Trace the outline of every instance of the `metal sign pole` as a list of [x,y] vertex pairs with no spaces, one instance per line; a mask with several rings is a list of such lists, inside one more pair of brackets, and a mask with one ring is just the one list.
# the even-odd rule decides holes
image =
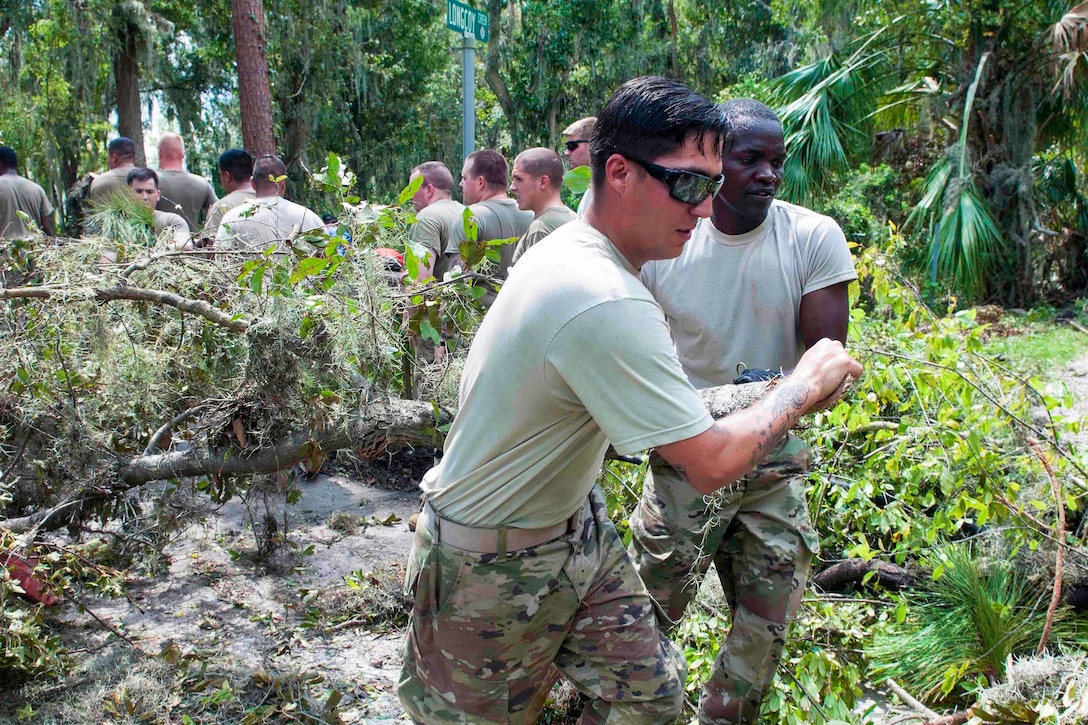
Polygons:
[[473,153],[475,148],[474,68],[475,40],[472,33],[464,32],[462,46],[462,92],[463,114],[463,160]]

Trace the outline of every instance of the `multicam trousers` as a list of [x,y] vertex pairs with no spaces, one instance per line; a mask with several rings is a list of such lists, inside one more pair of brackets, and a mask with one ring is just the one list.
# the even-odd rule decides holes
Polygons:
[[[631,518],[631,557],[646,586],[674,625],[682,616],[713,560],[732,613],[732,626],[715,663],[714,673],[704,687],[703,700],[712,692],[725,701],[739,723],[756,723],[762,698],[773,680],[783,649],[788,626],[800,604],[818,542],[807,511],[803,481],[812,456],[803,442],[790,434],[750,475],[713,496],[704,497],[659,457],[651,457],[651,471],[644,484],[642,498]],[[723,722],[707,717],[700,707],[701,722]]]
[[421,517],[408,566],[406,588],[414,600],[398,691],[402,704],[415,722],[522,723],[553,662],[590,700],[582,716],[584,723],[673,723],[681,713],[686,664],[680,649],[659,632],[653,604],[633,567],[608,515],[603,495],[594,488],[573,531],[539,546],[498,554],[468,552],[435,540]]

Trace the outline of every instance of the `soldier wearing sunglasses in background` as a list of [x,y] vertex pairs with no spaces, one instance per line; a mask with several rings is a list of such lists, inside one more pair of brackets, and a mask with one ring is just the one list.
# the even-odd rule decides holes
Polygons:
[[[564,155],[571,170],[583,166],[589,166],[591,162],[590,155],[590,146],[597,120],[594,116],[580,119],[569,125],[562,133],[566,137]],[[592,186],[583,194],[577,209],[578,216],[583,216],[589,204],[592,193]]]
[[639,280],[637,271],[646,261],[679,256],[697,221],[710,215],[712,198],[720,187],[723,117],[713,104],[675,81],[650,76],[629,81],[614,93],[601,114],[592,145],[594,198],[585,218],[566,224],[523,256],[476,334],[462,373],[459,410],[447,437],[443,459],[420,483],[426,498],[406,572],[407,590],[414,601],[398,693],[415,722],[524,723],[534,715],[528,710],[553,663],[590,699],[582,716],[584,722],[673,723],[682,710],[686,666],[679,648],[658,631],[654,606],[609,518],[604,497],[594,485],[609,440],[621,454],[655,447],[701,491],[710,493],[748,473],[806,412],[836,401],[846,376],[862,372],[838,342],[822,341],[804,355],[793,374],[752,407],[716,422],[710,418],[680,367],[662,310]]
[[[679,258],[650,262],[642,268],[641,278],[665,312],[685,374],[697,389],[730,383],[741,368],[788,369],[822,337],[845,342],[849,317],[847,286],[856,276],[844,235],[833,219],[775,199],[786,155],[781,124],[771,108],[749,99],[723,103],[728,129],[723,151],[724,184],[714,200],[711,219],[701,220]],[[802,441],[790,435],[754,470],[710,506],[666,461],[654,456],[639,505],[631,518],[632,539],[630,551],[641,577],[673,623],[680,619],[713,560],[733,615],[732,627],[700,699],[700,720],[705,723],[756,723],[764,694],[772,683],[791,620],[801,600],[818,540],[807,512],[804,479],[812,456]]]

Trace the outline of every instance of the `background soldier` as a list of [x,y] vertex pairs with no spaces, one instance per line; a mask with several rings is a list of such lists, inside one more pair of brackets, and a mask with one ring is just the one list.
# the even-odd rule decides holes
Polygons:
[[136,153],[134,141],[126,137],[117,137],[108,144],[107,171],[93,176],[90,190],[86,195],[86,199],[93,203],[101,204],[110,194],[124,191],[127,184],[127,178],[129,171],[135,168],[135,157]]
[[18,160],[15,150],[8,146],[0,146],[0,239],[19,240],[32,238],[32,233],[16,212],[23,212],[48,236],[55,236],[54,208],[42,187],[18,174]]
[[549,148],[538,147],[524,151],[516,157],[510,187],[517,197],[518,206],[535,214],[533,222],[518,242],[512,258],[512,263],[517,261],[528,249],[563,225],[578,217],[575,212],[562,203],[560,195],[562,187],[563,165],[557,154]]
[[218,200],[209,182],[203,177],[189,173],[183,167],[185,152],[182,137],[175,133],[165,133],[160,139],[158,146],[159,164],[160,168],[159,177],[161,196],[156,208],[162,211],[177,213],[184,218],[190,231],[194,233],[201,229],[200,223],[202,218],[206,217],[210,206]]

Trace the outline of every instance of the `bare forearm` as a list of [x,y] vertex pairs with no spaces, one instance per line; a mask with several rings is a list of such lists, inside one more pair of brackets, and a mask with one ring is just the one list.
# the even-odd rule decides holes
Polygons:
[[750,407],[718,420],[710,430],[698,437],[658,448],[658,452],[684,475],[692,486],[703,493],[710,493],[739,479],[755,468],[783,439],[789,430],[794,427],[807,409],[814,401],[811,386],[805,380],[785,378],[769,393]]

